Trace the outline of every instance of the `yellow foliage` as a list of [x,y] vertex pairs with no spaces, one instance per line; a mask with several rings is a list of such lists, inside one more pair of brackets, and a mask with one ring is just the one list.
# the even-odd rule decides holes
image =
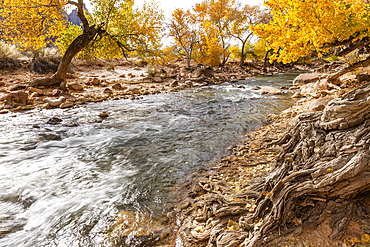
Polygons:
[[50,40],[59,36],[61,32],[65,30],[66,23],[65,14],[65,6],[68,1],[66,0],[33,0],[29,1],[19,0],[2,0],[2,6],[0,9],[0,17],[1,21],[0,30],[0,37],[4,40],[10,40],[16,42],[23,49],[31,49],[36,50],[45,46],[45,41]]
[[352,37],[356,40],[364,37],[369,36],[370,27],[368,5],[365,0],[335,0],[331,1],[323,0],[269,0],[264,3],[270,8],[274,20],[267,24],[259,24],[252,28],[255,33],[267,41],[267,50],[273,49],[274,55],[270,59],[285,63],[298,60],[300,57],[304,57],[310,55],[311,51],[317,51],[320,57],[324,53],[328,52],[328,44],[344,41]]

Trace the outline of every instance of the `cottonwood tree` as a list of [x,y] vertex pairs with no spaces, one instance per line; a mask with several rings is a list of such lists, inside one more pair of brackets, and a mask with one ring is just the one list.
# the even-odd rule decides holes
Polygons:
[[[94,15],[86,15],[83,0],[33,0],[29,1],[13,0],[3,0],[3,6],[0,11],[1,25],[1,35],[8,40],[21,44],[23,48],[31,48],[36,49],[44,46],[46,40],[57,37],[65,29],[66,21],[66,9],[69,7],[76,7],[78,16],[82,23],[83,31],[73,40],[65,51],[56,73],[51,78],[42,78],[29,82],[31,86],[45,85],[46,86],[59,85],[64,90],[66,82],[65,77],[72,59],[83,49],[93,41],[100,41],[105,45],[106,51],[113,52],[108,49],[118,49],[123,53],[133,50],[137,46],[141,45],[147,49],[149,47],[142,44],[148,41],[148,38],[144,38],[147,34],[151,37],[156,37],[153,33],[158,32],[152,30],[158,27],[163,19],[163,15],[150,15],[154,13],[146,8],[145,12],[149,15],[156,25],[147,19],[138,20],[138,17],[143,18],[144,14],[134,10],[132,0],[93,0],[92,3],[94,7]],[[139,24],[145,24],[154,25],[151,27]]]
[[241,56],[240,63],[241,67],[244,63],[246,58],[246,46],[248,41],[252,38],[253,34],[251,27],[259,23],[264,23],[268,22],[269,18],[269,12],[260,8],[259,6],[251,6],[247,4],[240,8],[236,7],[235,12],[235,16],[230,24],[226,26],[228,34],[237,41],[241,42]]
[[199,42],[199,37],[198,33],[199,25],[194,14],[189,10],[185,10],[176,8],[172,14],[172,17],[169,24],[167,26],[169,30],[169,36],[173,38],[178,45],[182,48],[185,53],[187,61],[187,66],[190,67],[190,63],[192,58],[192,54],[196,44]]
[[[314,52],[320,56],[328,54],[334,53],[338,56],[343,56],[370,43],[369,32],[370,28],[369,9],[368,3],[363,0],[335,1],[317,0],[305,0],[307,1],[295,0],[290,1],[282,0],[269,0],[264,3],[271,9],[273,21],[267,24],[262,24],[258,25],[253,29],[255,33],[267,41],[268,50],[274,50],[273,54],[269,59],[285,63],[295,61],[302,57],[308,56]],[[365,66],[370,64],[370,57],[349,66],[343,70],[331,76],[328,81],[334,81],[340,76],[359,67]]]

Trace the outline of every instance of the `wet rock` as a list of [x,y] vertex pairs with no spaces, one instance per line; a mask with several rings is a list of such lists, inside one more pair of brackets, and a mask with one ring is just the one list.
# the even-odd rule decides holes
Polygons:
[[38,93],[37,92],[33,92],[30,96],[30,98],[34,98],[39,97]]
[[307,96],[315,97],[315,98],[320,96],[320,92],[321,90],[319,86],[315,83],[309,83],[303,86],[302,85],[300,92],[302,96],[309,97]]
[[251,87],[251,90],[260,90],[261,88],[262,87],[256,85],[256,87],[255,85],[252,89]]
[[113,93],[112,89],[108,88],[105,88],[103,92],[105,94],[113,94]]
[[274,87],[269,86],[266,86],[262,87],[260,91],[260,95],[275,95],[282,94],[282,90],[279,89]]
[[9,112],[8,110],[4,109],[2,110],[0,110],[0,114],[5,114]]
[[139,88],[131,87],[133,88],[129,88],[128,91],[133,93],[134,94],[140,94],[140,89]]
[[81,91],[83,90],[83,86],[80,84],[76,82],[74,82],[69,84],[68,83],[68,88],[73,91]]
[[285,90],[289,88],[286,86],[281,86],[280,89],[284,89]]
[[102,118],[106,118],[110,115],[106,112],[101,112],[100,114],[99,112],[99,117]]
[[97,78],[93,78],[93,81],[92,79],[91,84],[95,86],[99,86],[101,83],[101,81]]
[[356,74],[356,78],[358,82],[370,81],[370,72],[368,71],[364,71],[366,72],[359,72]]
[[66,100],[66,101],[62,103],[59,107],[63,109],[64,108],[68,108],[73,106],[74,104],[75,103],[71,100]]
[[61,97],[57,99],[55,98],[48,98],[50,97],[46,98],[43,100],[44,102],[49,104],[52,107],[57,107],[61,105],[66,99],[65,97]]
[[61,92],[62,91],[58,89],[54,89],[52,92],[52,96],[54,97],[60,94]]
[[292,97],[293,98],[302,98],[303,97],[300,92],[295,92]]
[[14,91],[26,89],[28,86],[27,84],[17,84],[13,85],[10,89],[10,91]]
[[188,80],[189,81],[185,81],[185,83],[184,83],[186,87],[192,87],[193,86],[193,82]]
[[122,87],[120,83],[117,83],[113,85],[112,88],[113,89],[118,90],[122,90]]
[[320,78],[321,73],[308,73],[306,74],[301,74],[293,80],[293,85],[304,84],[306,84],[318,81]]
[[49,124],[58,124],[62,122],[63,120],[59,118],[55,117],[50,118],[47,122]]
[[153,82],[158,83],[162,82],[162,78],[157,76],[158,77],[153,77],[152,80]]
[[324,110],[327,105],[333,98],[331,97],[326,97],[324,98],[320,98],[315,100],[310,104],[309,109],[313,111],[320,111]]
[[15,107],[26,105],[28,97],[28,94],[24,91],[14,91],[10,93],[9,93],[6,98],[5,104],[10,106]]
[[177,80],[173,80],[172,82],[171,80],[170,87],[177,87],[179,85]]

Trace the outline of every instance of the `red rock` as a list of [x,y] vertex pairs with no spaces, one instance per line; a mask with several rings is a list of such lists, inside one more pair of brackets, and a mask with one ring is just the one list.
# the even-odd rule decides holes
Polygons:
[[124,74],[123,74],[118,77],[125,78],[126,78],[126,75]]
[[61,93],[62,92],[58,89],[54,89],[52,92],[52,96],[54,97]]
[[39,96],[39,94],[37,92],[33,92],[30,96],[30,98],[40,97]]
[[26,105],[28,97],[28,94],[24,91],[13,91],[7,95],[5,104],[14,107],[22,106]]
[[98,86],[102,83],[101,82],[98,78],[94,78],[91,82],[91,84],[95,86]]
[[122,88],[121,84],[119,83],[117,83],[113,85],[112,88],[113,89],[117,90],[121,90]]
[[105,88],[104,92],[103,93],[107,94],[111,94],[114,92],[109,88]]
[[81,91],[83,90],[83,86],[80,84],[76,82],[74,82],[69,84],[68,83],[68,88],[73,91]]
[[45,93],[41,90],[37,91],[37,93],[39,96],[43,96],[44,94]]

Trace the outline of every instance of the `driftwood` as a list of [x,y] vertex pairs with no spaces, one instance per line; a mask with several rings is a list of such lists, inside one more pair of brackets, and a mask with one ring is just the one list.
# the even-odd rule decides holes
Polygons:
[[[298,115],[298,122],[277,140],[269,142],[270,147],[278,147],[282,150],[276,157],[272,171],[265,178],[251,180],[246,185],[248,190],[241,192],[240,196],[233,195],[227,187],[216,184],[204,179],[199,181],[199,185],[206,194],[189,209],[180,230],[186,237],[184,241],[190,243],[190,246],[237,246],[241,244],[249,247],[266,246],[279,236],[291,234],[297,235],[310,228],[315,228],[326,219],[331,219],[330,226],[332,231],[328,238],[336,240],[342,237],[351,220],[360,224],[362,232],[370,232],[370,205],[365,205],[364,200],[370,197],[370,82],[330,102],[323,112]],[[230,231],[230,218],[237,226]],[[255,203],[255,209],[247,211],[248,205]]]

